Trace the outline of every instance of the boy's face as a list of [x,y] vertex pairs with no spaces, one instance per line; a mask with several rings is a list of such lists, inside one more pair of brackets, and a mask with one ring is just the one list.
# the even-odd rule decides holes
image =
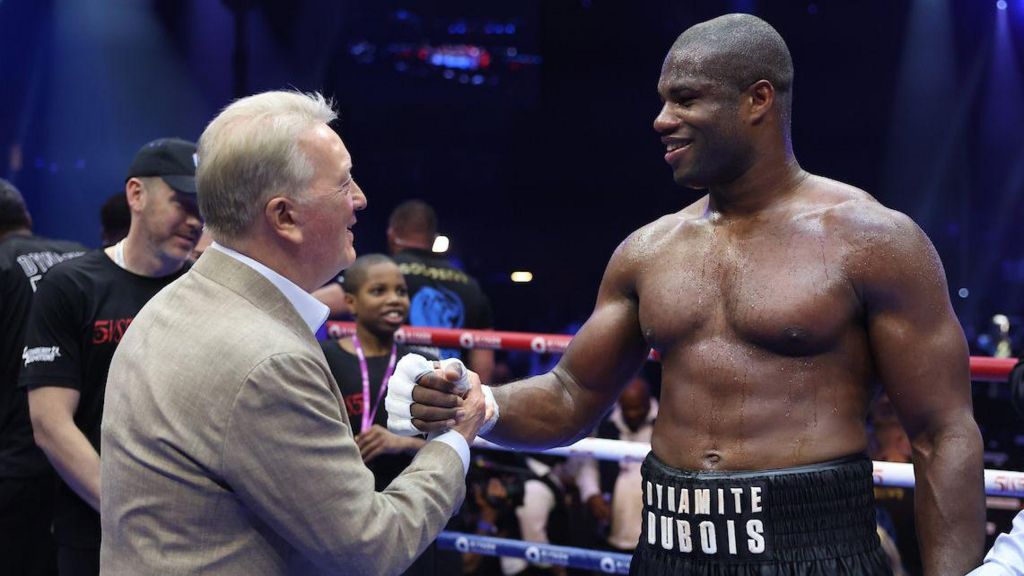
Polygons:
[[397,266],[391,263],[379,263],[368,268],[365,281],[355,294],[345,294],[357,322],[376,334],[393,334],[405,321],[408,315],[410,302],[404,277]]

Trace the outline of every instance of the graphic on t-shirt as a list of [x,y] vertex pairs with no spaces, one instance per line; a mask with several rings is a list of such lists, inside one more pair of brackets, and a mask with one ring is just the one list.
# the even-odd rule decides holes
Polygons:
[[442,287],[423,286],[412,298],[409,315],[410,323],[415,326],[424,326],[454,328],[462,327],[464,322],[464,306],[457,294]]
[[92,344],[102,344],[111,342],[115,343],[119,343],[128,327],[134,318],[123,318],[114,320],[98,320],[94,322],[94,328],[92,340]]

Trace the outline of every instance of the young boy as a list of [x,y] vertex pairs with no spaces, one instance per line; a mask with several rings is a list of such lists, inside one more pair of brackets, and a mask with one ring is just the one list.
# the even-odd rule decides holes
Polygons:
[[394,343],[394,334],[406,320],[409,308],[409,300],[405,280],[397,265],[386,255],[370,254],[359,257],[344,273],[344,297],[356,320],[356,333],[354,337],[321,342],[325,356],[342,393],[354,433],[364,461],[374,474],[378,491],[382,491],[412,460],[413,454],[424,445],[424,439],[394,435],[387,430],[387,413],[384,407],[387,382],[398,360],[409,352],[408,347]]

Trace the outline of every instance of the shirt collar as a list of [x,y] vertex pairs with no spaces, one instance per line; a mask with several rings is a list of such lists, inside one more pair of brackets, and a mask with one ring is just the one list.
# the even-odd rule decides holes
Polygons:
[[294,307],[313,334],[323,325],[329,314],[329,308],[291,281],[265,265],[228,247],[213,242],[210,247],[223,253],[248,266],[263,276],[275,286]]

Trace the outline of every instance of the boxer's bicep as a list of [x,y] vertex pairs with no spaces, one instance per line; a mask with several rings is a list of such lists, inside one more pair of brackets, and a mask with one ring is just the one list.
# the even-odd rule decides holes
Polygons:
[[965,573],[980,562],[983,546],[985,512],[982,467],[982,438],[973,417],[968,351],[965,338],[953,311],[941,262],[926,235],[905,216],[897,215],[882,247],[885,256],[866,268],[861,291],[865,306],[869,344],[875,368],[911,441],[915,474],[915,513],[925,573]]
[[909,436],[936,431],[972,415],[968,348],[961,328],[950,303],[944,271],[932,244],[918,227],[907,219],[895,226],[888,248],[889,255],[871,270],[863,289],[870,349],[878,377],[892,401]]

